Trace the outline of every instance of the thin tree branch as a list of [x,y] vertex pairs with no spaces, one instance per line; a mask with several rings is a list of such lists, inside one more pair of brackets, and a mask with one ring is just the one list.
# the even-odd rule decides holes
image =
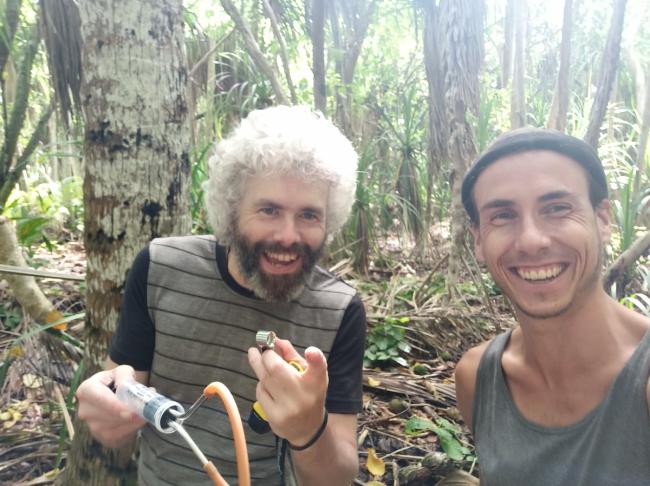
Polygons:
[[201,65],[205,63],[210,57],[236,29],[232,29],[229,33],[224,36],[210,49],[192,66],[189,72],[189,77],[191,79]]
[[18,23],[22,0],[6,0],[4,16],[4,26],[2,26],[0,34],[0,73],[3,73],[5,67],[8,60]]
[[288,104],[288,100],[271,66],[266,59],[260,49],[258,44],[251,31],[238,10],[231,0],[221,0],[221,4],[242,34],[249,53],[258,67],[267,77],[271,83],[274,92],[280,104]]
[[287,84],[289,88],[292,103],[297,104],[297,97],[294,85],[291,77],[289,60],[286,45],[278,24],[277,19],[273,10],[270,5],[268,0],[263,0],[263,4],[265,11],[271,22],[272,29],[280,47],[280,55]]
[[604,281],[604,286],[606,289],[610,288],[613,283],[621,277],[629,266],[633,264],[636,260],[650,250],[650,231],[647,231],[634,241],[630,247],[626,250],[610,265],[605,274]]
[[32,154],[44,136],[46,127],[49,119],[54,109],[55,103],[53,99],[43,110],[39,118],[37,125],[32,133],[30,138],[22,153],[18,159],[14,168],[9,170],[6,177],[0,186],[0,213],[13,189],[30,160]]
[[598,145],[601,126],[604,118],[614,82],[618,69],[619,63],[621,40],[626,6],[627,0],[614,0],[614,6],[608,35],[601,62],[599,76],[599,80],[595,97],[593,102],[588,126],[584,141],[596,149]]
[[314,0],[311,11],[312,15],[311,20],[312,58],[312,66],[314,90],[314,104],[316,109],[321,111],[325,116],[327,107],[327,95],[325,69],[324,40],[325,10],[326,9],[324,0]]
[[37,52],[40,39],[37,22],[32,27],[30,38],[24,50],[22,60],[18,72],[16,84],[17,88],[16,97],[9,118],[9,122],[6,127],[4,145],[0,154],[0,175],[5,174],[10,170],[17,146],[18,137],[23,126],[28,104],[30,89],[31,72],[35,56]]

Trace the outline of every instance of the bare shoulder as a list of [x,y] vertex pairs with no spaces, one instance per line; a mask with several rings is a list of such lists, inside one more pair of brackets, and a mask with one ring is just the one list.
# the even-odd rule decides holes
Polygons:
[[477,371],[481,359],[490,341],[486,341],[468,350],[463,356],[456,366],[455,371],[455,382],[458,407],[466,424],[471,430],[472,426],[472,411]]

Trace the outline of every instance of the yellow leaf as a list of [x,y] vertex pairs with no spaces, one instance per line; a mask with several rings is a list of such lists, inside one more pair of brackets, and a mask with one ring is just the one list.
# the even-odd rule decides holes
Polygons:
[[377,387],[382,383],[378,380],[374,379],[370,377],[368,377],[368,384],[373,387]]
[[366,485],[363,486],[384,486],[386,485],[382,482],[374,480],[371,481],[364,484]]
[[11,412],[7,411],[8,412],[4,412],[0,413],[0,421],[4,421],[3,422],[11,419],[13,415],[12,414]]
[[369,472],[375,476],[381,477],[385,472],[385,465],[384,461],[375,454],[374,448],[368,448],[368,457],[366,466]]
[[59,468],[54,468],[54,469],[50,471],[43,474],[43,477],[46,479],[52,479],[57,477],[61,471]]
[[8,351],[8,355],[9,357],[18,359],[24,357],[24,351],[22,347],[23,346],[14,346]]
[[23,381],[23,385],[27,388],[39,388],[43,386],[43,383],[41,378],[36,375],[28,373],[28,374],[23,375],[22,380]]
[[[54,309],[47,313],[46,318],[46,324],[48,324],[62,320],[65,316],[58,310]],[[52,327],[54,329],[64,331],[67,329],[67,324],[65,322]]]

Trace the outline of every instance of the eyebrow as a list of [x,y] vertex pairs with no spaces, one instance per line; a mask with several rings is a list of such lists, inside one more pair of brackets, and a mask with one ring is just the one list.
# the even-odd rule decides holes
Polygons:
[[[268,199],[263,198],[258,200],[254,201],[254,206],[258,207],[262,207],[267,206],[279,209],[284,209],[284,206],[273,201]],[[311,211],[321,216],[325,213],[325,209],[321,207],[313,206],[307,206],[299,208],[302,211]]]
[[508,207],[514,205],[514,203],[512,200],[500,199],[496,199],[491,201],[490,201],[484,205],[480,208],[480,211],[497,208]]
[[553,191],[545,194],[538,198],[539,202],[545,202],[553,200],[565,198],[572,195],[571,194],[570,192],[565,190],[556,190],[558,191]]
[[[571,192],[564,190],[558,190],[556,191],[552,191],[542,195],[537,199],[541,203],[564,198],[571,196]],[[509,207],[514,205],[514,201],[505,199],[496,199],[490,201],[481,207],[479,211],[498,208]]]

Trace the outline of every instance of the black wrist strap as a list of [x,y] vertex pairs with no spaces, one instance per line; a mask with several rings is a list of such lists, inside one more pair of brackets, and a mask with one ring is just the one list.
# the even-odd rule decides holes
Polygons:
[[323,421],[321,425],[312,438],[304,445],[300,446],[296,446],[288,442],[291,449],[295,451],[302,451],[308,448],[314,444],[320,437],[323,433],[326,428],[328,421],[328,413],[326,408],[324,411],[324,416]]

